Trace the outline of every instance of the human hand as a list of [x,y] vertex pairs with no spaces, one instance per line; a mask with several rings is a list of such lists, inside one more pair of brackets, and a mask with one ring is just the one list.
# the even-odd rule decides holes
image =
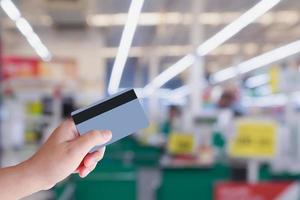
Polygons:
[[89,154],[89,152],[93,147],[107,143],[111,138],[112,135],[110,131],[91,131],[81,136],[79,136],[73,121],[70,119],[62,123],[52,134],[45,143],[33,157],[23,163],[24,166],[28,166],[34,173],[43,189],[48,189],[52,187],[57,183],[73,173],[78,173],[82,177],[87,176],[96,166],[98,161],[99,161],[103,158],[105,147]]

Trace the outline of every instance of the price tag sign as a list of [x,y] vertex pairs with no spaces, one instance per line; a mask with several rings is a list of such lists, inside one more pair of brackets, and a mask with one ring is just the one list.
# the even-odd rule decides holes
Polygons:
[[192,134],[182,133],[171,133],[169,137],[167,149],[170,154],[192,154],[194,150],[195,146],[195,142],[194,137]]
[[236,135],[234,139],[229,142],[229,153],[232,157],[249,158],[271,158],[275,155],[276,145],[277,126],[276,123],[270,121],[248,120],[239,120],[236,124]]

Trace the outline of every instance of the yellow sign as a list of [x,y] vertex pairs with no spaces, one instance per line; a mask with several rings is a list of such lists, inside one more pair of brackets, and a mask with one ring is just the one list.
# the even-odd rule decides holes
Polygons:
[[270,85],[272,93],[274,93],[278,92],[279,88],[279,81],[280,71],[278,67],[272,67],[269,72],[270,78]]
[[192,134],[180,133],[171,133],[169,137],[167,149],[170,154],[192,154],[194,150],[195,146],[195,142],[194,137]]
[[43,110],[43,106],[41,102],[35,101],[37,102],[31,102],[27,103],[27,113],[31,115],[39,115],[41,114]]
[[229,154],[234,157],[242,157],[251,158],[256,157],[269,158],[275,156],[277,125],[273,122],[268,121],[248,120],[239,120],[236,125],[236,136],[229,144]]

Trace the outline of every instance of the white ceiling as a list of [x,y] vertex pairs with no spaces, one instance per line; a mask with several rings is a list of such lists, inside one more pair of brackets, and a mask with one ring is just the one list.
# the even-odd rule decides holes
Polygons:
[[[102,37],[102,41],[105,47],[101,51],[105,57],[114,57],[119,43],[130,0],[42,0],[19,0],[14,2],[19,6],[22,13],[28,20],[42,37],[44,36],[46,46],[48,36],[51,32],[57,35],[68,32],[79,33],[87,38],[91,31]],[[300,38],[300,0],[282,0],[282,2],[268,13],[256,22],[247,27],[238,34],[210,54],[206,59],[206,66],[209,71],[213,71],[230,65],[238,59],[243,60],[252,57],[268,50],[295,40]],[[133,43],[131,55],[141,57],[145,59],[148,55],[149,50],[154,46],[161,56],[162,62],[169,62],[191,51],[190,32],[193,22],[191,14],[192,0],[145,0],[141,24],[137,29]],[[203,27],[204,39],[211,36],[235,18],[258,2],[258,0],[206,0],[203,12],[199,12],[199,26]],[[3,29],[7,32],[6,37],[13,37],[9,41],[13,42],[15,37],[19,37],[19,34],[11,34],[15,29],[13,24],[1,12]],[[151,17],[152,21],[149,23],[149,13]],[[159,19],[153,21],[154,16]],[[15,45],[15,42],[10,45]]]

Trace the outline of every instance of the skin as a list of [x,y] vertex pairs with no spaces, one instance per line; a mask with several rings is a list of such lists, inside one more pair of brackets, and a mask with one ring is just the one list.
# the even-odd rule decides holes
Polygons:
[[66,120],[57,128],[37,152],[29,159],[15,166],[0,169],[0,199],[19,199],[39,191],[49,189],[73,173],[78,173],[81,178],[85,177],[95,168],[97,164],[103,157],[105,149],[104,147],[92,153],[88,152],[95,146],[104,144],[110,140],[112,135],[111,131],[91,131],[81,136],[80,137],[72,120]]

